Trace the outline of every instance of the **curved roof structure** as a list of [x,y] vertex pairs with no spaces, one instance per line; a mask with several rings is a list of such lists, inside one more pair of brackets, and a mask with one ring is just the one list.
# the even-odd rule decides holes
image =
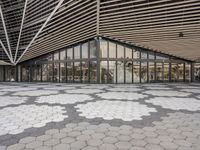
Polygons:
[[200,0],[128,0],[124,1],[120,0],[11,0],[0,0],[0,13],[1,17],[0,22],[0,59],[15,64],[59,49],[97,36],[101,36],[110,38],[164,53],[174,56],[190,60],[195,61],[200,59],[200,6]]

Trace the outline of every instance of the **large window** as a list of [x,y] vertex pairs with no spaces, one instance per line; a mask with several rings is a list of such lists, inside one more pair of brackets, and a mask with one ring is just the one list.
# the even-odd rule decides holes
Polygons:
[[[166,55],[151,51],[141,48],[125,44],[119,42],[115,42],[103,38],[99,40],[94,40],[85,41],[82,43],[63,48],[63,49],[52,52],[45,56],[42,56],[38,59],[31,60],[20,65],[21,67],[21,72],[17,74],[21,76],[22,81],[62,82],[73,83],[97,83],[100,79],[100,83],[131,83],[164,82],[171,82],[190,81],[192,68],[191,67],[191,63],[186,61],[180,60],[174,57],[170,57]],[[15,78],[15,72],[11,69],[5,69],[5,73],[1,71],[0,75],[1,75],[0,81],[4,80],[9,81],[13,78]],[[199,82],[200,78],[200,64],[196,64],[194,70],[194,80]],[[100,49],[96,46],[100,43]],[[1,70],[3,70],[1,66]]]

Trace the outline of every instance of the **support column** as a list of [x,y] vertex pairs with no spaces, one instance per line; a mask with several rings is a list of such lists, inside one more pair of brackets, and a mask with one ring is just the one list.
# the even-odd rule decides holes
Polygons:
[[194,82],[194,69],[195,63],[191,63],[191,82]]
[[97,51],[97,82],[99,85],[100,81],[100,40],[98,36],[96,39],[95,37]]

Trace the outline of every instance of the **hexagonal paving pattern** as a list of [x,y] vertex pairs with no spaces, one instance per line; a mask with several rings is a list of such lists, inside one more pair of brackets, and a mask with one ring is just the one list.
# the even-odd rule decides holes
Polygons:
[[140,117],[145,116],[149,116],[150,114],[150,112],[157,112],[155,108],[150,108],[145,105],[140,104],[137,102],[128,102],[116,101],[100,100],[102,101],[93,102],[89,102],[86,104],[80,104],[74,107],[77,108],[78,113],[79,112],[81,112],[82,113],[78,115],[80,116],[83,116],[87,118],[93,118],[100,117],[106,120],[119,119],[121,119],[125,121],[139,120],[143,119]]
[[11,134],[16,134],[21,133],[26,129],[33,127],[41,127],[46,125],[46,123],[51,122],[58,122],[63,120],[69,116],[63,114],[67,112],[60,106],[49,106],[45,105],[41,106],[31,105],[19,105],[21,106],[14,107],[10,107],[4,108],[0,110],[0,135]]
[[92,100],[94,99],[90,96],[88,95],[78,94],[80,95],[74,94],[61,94],[57,95],[43,96],[42,96],[37,99],[36,102],[38,103],[42,103],[57,104],[55,103],[62,104],[73,104],[77,102],[83,102],[88,100]]
[[138,99],[147,97],[146,95],[140,94],[136,92],[131,92],[133,93],[127,92],[108,92],[104,93],[96,94],[98,96],[104,99],[110,99],[125,100],[138,100]]
[[152,103],[152,104],[161,106],[161,107],[170,109],[175,110],[184,110],[193,111],[197,111],[199,110],[200,112],[200,101],[193,98],[178,98],[174,97],[170,98],[162,97],[157,97],[147,100],[145,100],[145,102]]
[[23,97],[11,96],[13,97],[9,96],[1,96],[0,99],[0,107],[1,107],[14,104],[21,104],[27,101],[27,97]]
[[138,84],[134,85],[130,84],[109,84],[105,85],[97,84],[75,84],[53,83],[14,83],[1,83],[0,88],[0,150],[93,150],[190,150],[200,150],[200,108],[199,104],[200,100],[199,90],[200,84],[182,84],[178,83],[168,84]]

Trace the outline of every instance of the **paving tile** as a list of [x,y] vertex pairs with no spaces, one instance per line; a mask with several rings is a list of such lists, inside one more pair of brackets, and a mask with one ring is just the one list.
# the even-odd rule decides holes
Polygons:
[[148,144],[145,146],[146,150],[163,150],[165,149],[160,146],[156,144]]
[[72,148],[77,149],[81,149],[85,147],[86,147],[86,142],[81,141],[77,141],[70,144],[71,149]]
[[104,139],[103,137],[103,142],[106,143],[112,144],[117,142],[119,140],[115,137],[105,137]]
[[7,150],[23,150],[21,149],[25,148],[25,144],[15,144],[13,145],[9,146],[8,145]]
[[47,146],[52,146],[56,145],[60,143],[60,140],[58,139],[54,139],[52,138],[44,142],[44,145]]
[[53,146],[53,150],[70,150],[70,145],[68,144],[60,144]]
[[26,144],[26,148],[35,148],[39,147],[43,145],[43,142],[39,141],[33,141],[33,142]]
[[36,137],[26,137],[22,139],[20,139],[19,143],[25,143],[23,144],[30,143],[36,140]]
[[176,150],[179,146],[177,144],[170,142],[161,142],[160,144],[163,148],[171,150]]
[[97,139],[91,139],[87,141],[87,144],[90,146],[98,146],[102,144],[103,142],[101,140]]
[[71,137],[66,137],[62,139],[61,138],[61,143],[67,143],[65,144],[74,143],[72,142],[76,141],[76,139]]
[[115,144],[117,148],[122,149],[130,149],[132,146],[133,145],[128,142],[118,142]]

